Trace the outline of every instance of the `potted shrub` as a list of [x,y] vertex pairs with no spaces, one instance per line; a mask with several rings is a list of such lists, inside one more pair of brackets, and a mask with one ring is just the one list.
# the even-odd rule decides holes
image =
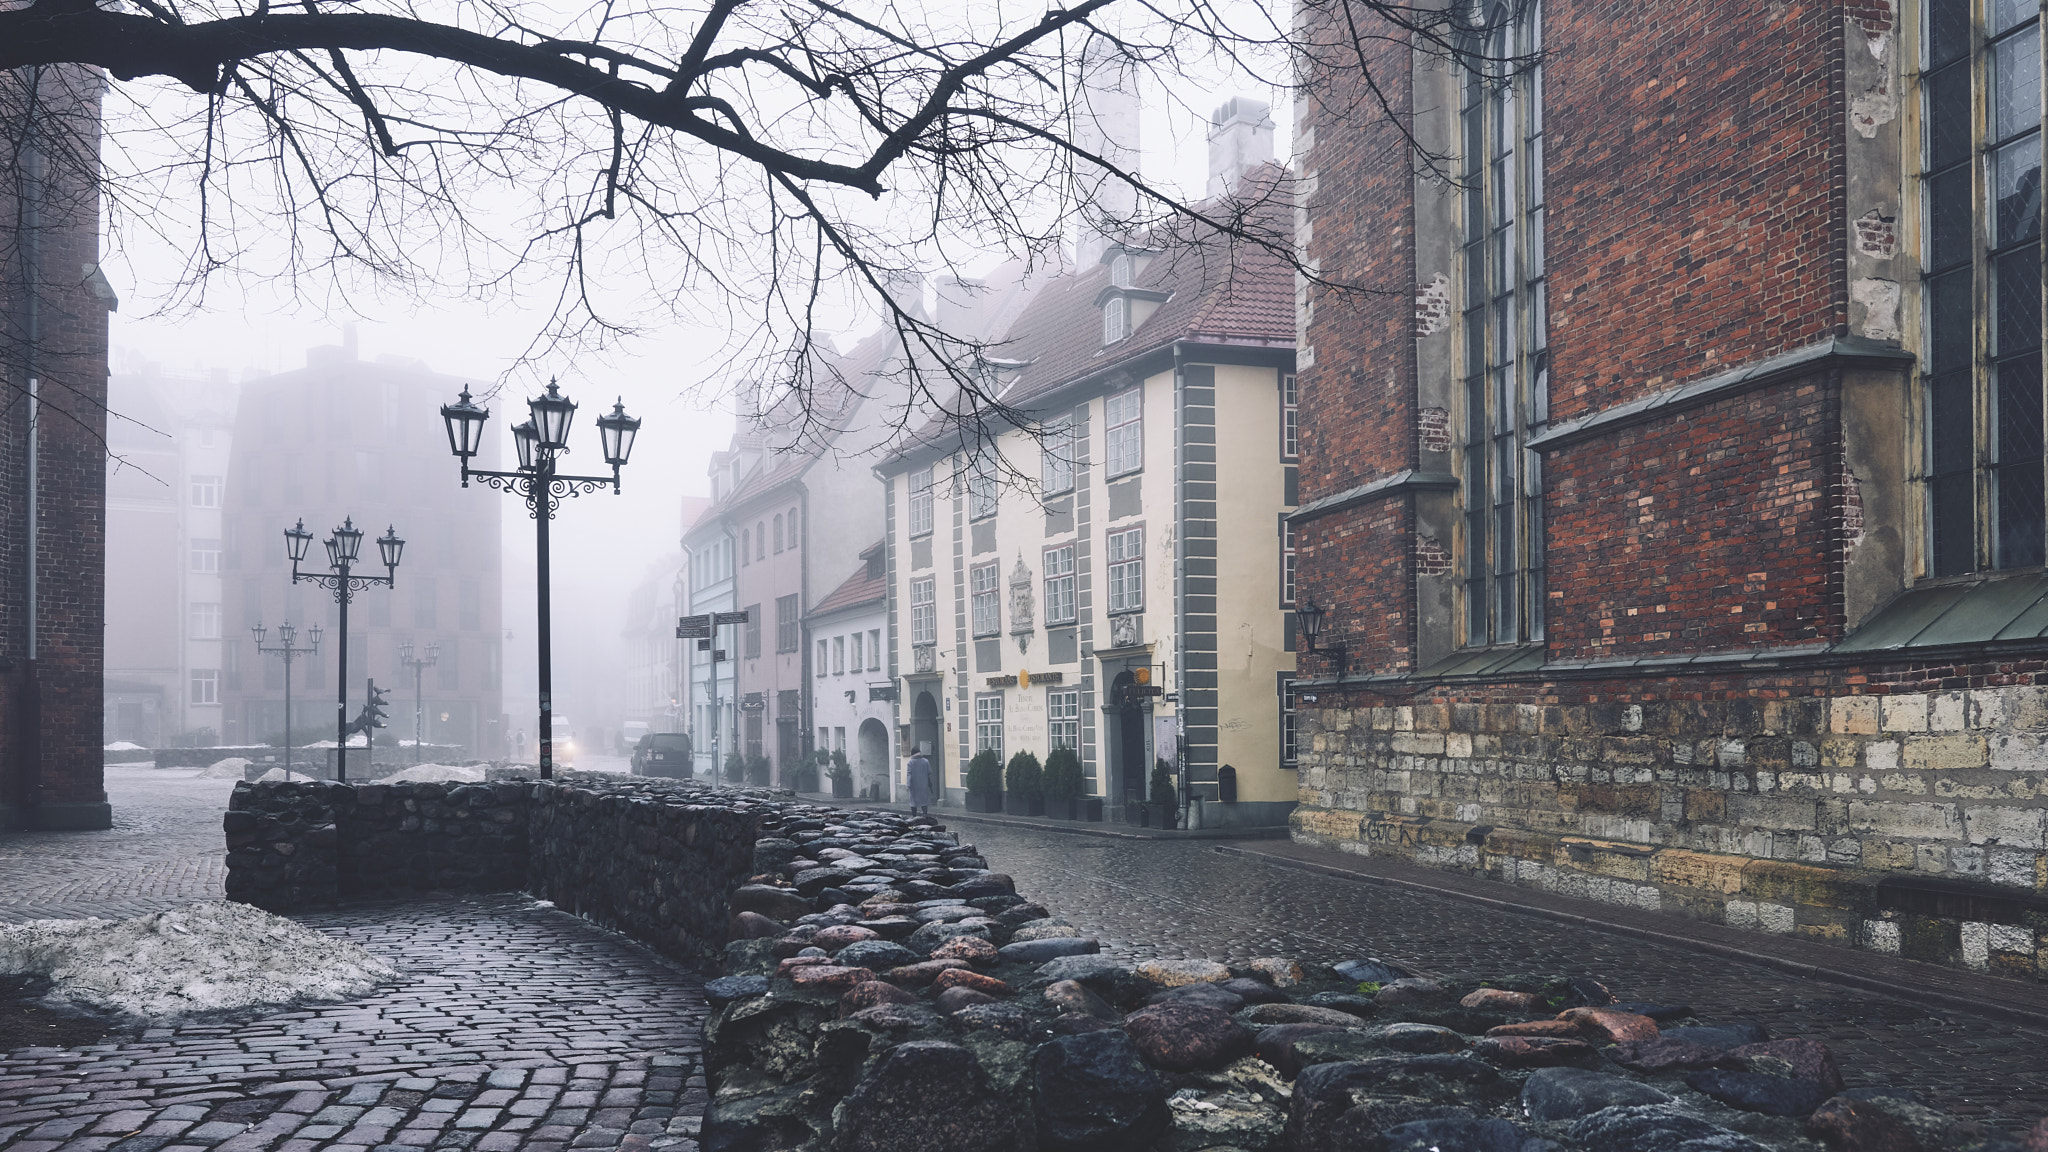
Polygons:
[[1150,800],[1148,804],[1150,826],[1158,828],[1171,828],[1175,826],[1175,814],[1179,803],[1170,767],[1164,759],[1156,759],[1150,782]]
[[746,765],[744,757],[736,750],[727,754],[724,767],[725,776],[728,781],[736,784],[744,781],[746,774]]
[[1028,751],[1020,751],[1011,757],[1005,772],[1005,808],[1008,813],[1043,817],[1047,810],[1042,784],[1043,772],[1038,758]]
[[748,783],[764,787],[770,785],[772,765],[766,756],[757,755],[746,758],[746,772]]
[[1043,768],[1041,788],[1048,814],[1056,818],[1072,820],[1082,818],[1077,810],[1084,802],[1085,779],[1077,753],[1072,748],[1055,748],[1049,755]]
[[971,812],[998,813],[1003,812],[1002,781],[1002,762],[998,753],[988,748],[976,753],[969,764],[965,780],[967,809]]
[[846,756],[843,750],[833,750],[830,755],[830,765],[826,772],[831,782],[831,791],[834,798],[851,798],[853,794],[853,775]]
[[815,792],[819,790],[821,772],[829,756],[825,750],[817,750],[813,755],[796,762],[790,772],[789,786],[799,792]]

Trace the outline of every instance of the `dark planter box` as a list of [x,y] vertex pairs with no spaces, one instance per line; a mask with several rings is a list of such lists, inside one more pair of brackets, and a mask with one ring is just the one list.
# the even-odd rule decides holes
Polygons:
[[1044,817],[1047,813],[1048,802],[1042,795],[1028,798],[1021,798],[1013,794],[1006,793],[1004,802],[1006,811],[1013,814],[1035,817]]
[[852,779],[850,777],[843,779],[835,778],[831,779],[831,793],[834,798],[852,798],[854,793]]
[[1161,829],[1171,829],[1175,827],[1176,804],[1148,802],[1142,806],[1146,813],[1146,826]]
[[1104,818],[1104,798],[1097,796],[1090,796],[1080,800],[1084,810],[1081,818],[1090,822],[1102,822]]
[[1002,792],[983,793],[967,792],[965,801],[966,811],[974,813],[999,814],[1004,811]]
[[1073,820],[1081,818],[1076,814],[1076,807],[1080,802],[1075,798],[1063,798],[1045,800],[1047,809],[1046,814],[1052,818],[1064,820]]

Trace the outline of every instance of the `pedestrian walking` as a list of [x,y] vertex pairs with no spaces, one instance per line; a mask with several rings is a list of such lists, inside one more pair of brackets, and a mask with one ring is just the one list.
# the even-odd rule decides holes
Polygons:
[[515,733],[515,762],[523,763],[525,759],[526,738],[522,728]]
[[926,745],[920,744],[906,765],[906,777],[912,814],[928,813],[933,784],[931,763],[927,756]]

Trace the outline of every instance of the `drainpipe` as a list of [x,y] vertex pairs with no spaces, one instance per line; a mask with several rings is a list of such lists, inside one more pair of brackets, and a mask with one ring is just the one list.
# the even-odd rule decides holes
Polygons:
[[1186,566],[1188,561],[1187,539],[1188,523],[1186,502],[1187,472],[1187,403],[1182,343],[1174,343],[1173,379],[1175,416],[1174,449],[1175,596],[1174,690],[1176,694],[1175,716],[1179,732],[1175,744],[1175,770],[1179,785],[1180,826],[1185,827],[1191,810],[1186,747],[1185,710],[1188,704],[1186,648],[1187,626]]
[[[25,184],[22,211],[23,284],[26,292],[26,338],[25,365],[27,381],[26,524],[23,536],[26,556],[25,596],[26,658],[22,680],[22,747],[18,821],[23,828],[37,828],[43,777],[41,686],[39,674],[40,412],[40,293],[42,285],[41,204],[45,189],[45,162],[35,139],[36,127],[31,123],[23,153]],[[30,72],[30,84],[39,87],[40,70]]]

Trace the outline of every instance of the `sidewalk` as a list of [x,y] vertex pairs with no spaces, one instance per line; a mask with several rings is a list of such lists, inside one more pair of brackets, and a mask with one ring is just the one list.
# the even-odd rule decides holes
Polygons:
[[1879,993],[1924,1006],[1964,1010],[2003,1021],[2048,1026],[2048,985],[2019,981],[1788,936],[1746,931],[1666,913],[1644,911],[1471,877],[1382,857],[1372,857],[1284,841],[1213,847],[1211,851],[1254,858],[1277,866],[1472,903],[1529,916],[1654,941],[1725,959],[1760,965],[1797,976]]
[[[949,825],[962,824],[993,825],[1048,832],[1132,840],[1286,840],[1290,833],[1286,825],[1237,828],[1195,829],[1156,829],[1109,822],[1073,821],[998,813],[993,814],[973,813],[945,805],[934,805],[931,815]],[[854,809],[907,810],[907,804],[835,798],[828,794],[800,792],[796,796],[806,802]]]

